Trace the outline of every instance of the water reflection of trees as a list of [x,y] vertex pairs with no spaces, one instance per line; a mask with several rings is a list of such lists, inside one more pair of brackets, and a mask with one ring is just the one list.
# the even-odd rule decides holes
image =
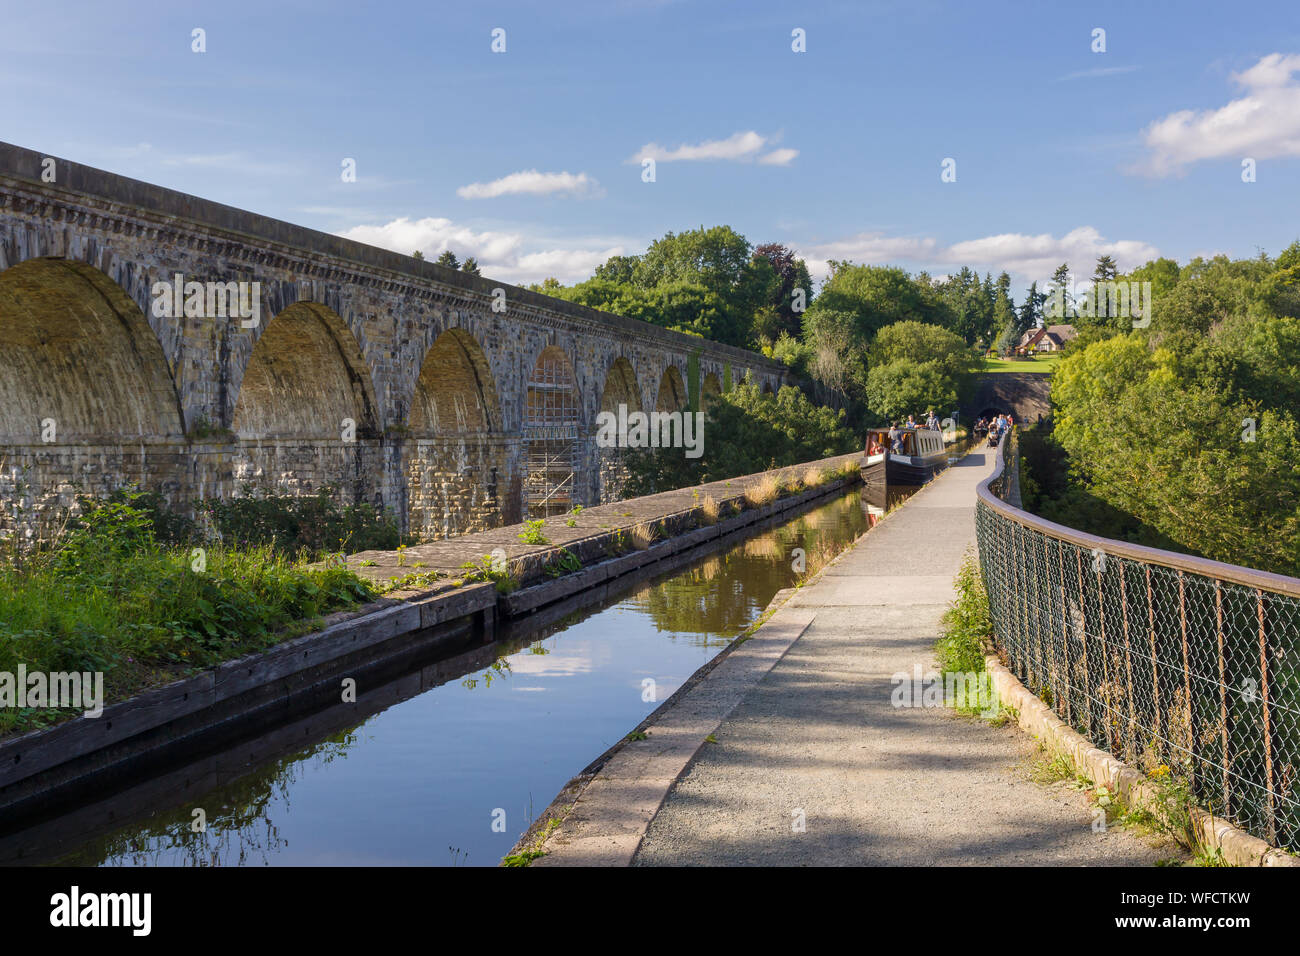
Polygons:
[[722,554],[712,556],[695,566],[633,596],[630,601],[644,608],[660,630],[687,636],[693,645],[708,647],[726,643],[754,620],[778,590],[794,585],[799,575],[794,569],[794,549],[803,548],[806,554],[835,552],[852,543],[868,526],[855,492],[814,510],[789,523],[753,537]]
[[[308,773],[341,758],[357,738],[353,731],[342,731],[296,753],[274,760],[190,803],[164,811],[84,845],[77,853],[58,861],[65,865],[209,866],[268,864],[287,845],[274,818],[288,814],[290,788]],[[195,832],[193,810],[201,808],[206,816],[204,829]]]
[[[784,525],[752,537],[685,570],[672,573],[631,595],[616,594],[564,615],[553,622],[436,663],[433,687],[460,678],[464,688],[485,688],[510,673],[509,656],[524,650],[532,654],[550,653],[543,641],[617,603],[642,608],[659,630],[706,648],[725,645],[756,618],[777,591],[794,584],[798,576],[791,566],[795,547],[810,553],[842,550],[866,529],[866,517],[855,492],[820,507]],[[358,738],[354,730],[343,730],[261,765],[208,793],[92,840],[58,862],[74,865],[206,866],[268,864],[288,845],[276,822],[289,812],[289,790],[309,773],[343,756]],[[194,832],[192,812],[198,806],[207,814],[205,830]],[[456,848],[448,848],[454,862],[458,855]]]

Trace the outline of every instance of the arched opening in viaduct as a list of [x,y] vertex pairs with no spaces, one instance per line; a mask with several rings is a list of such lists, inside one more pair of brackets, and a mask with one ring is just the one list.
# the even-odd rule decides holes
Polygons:
[[[619,357],[611,365],[607,373],[598,411],[617,416],[622,405],[627,414],[642,411],[641,394],[634,368],[626,357]],[[625,449],[621,447],[597,448],[598,460],[598,496],[600,504],[620,499],[629,474],[625,461]]]
[[666,412],[687,410],[688,402],[686,390],[681,374],[675,366],[669,365],[665,370],[661,378],[657,395],[655,411]]
[[580,416],[576,382],[573,366],[563,349],[557,346],[549,346],[540,353],[527,382],[524,418],[524,465],[523,498],[525,511],[533,518],[566,512],[579,502],[581,455],[579,428]]
[[[14,265],[0,274],[0,473],[3,498],[18,500],[13,478],[17,472],[31,495],[20,503],[22,515],[0,514],[0,522],[25,522],[40,504],[73,504],[71,492],[100,495],[129,484],[162,492],[174,506],[187,503],[186,470],[179,463],[184,446],[183,417],[164,350],[140,308],[111,278],[92,266],[59,258],[36,258]],[[71,475],[80,485],[75,489],[68,483]]]
[[704,375],[701,386],[701,410],[707,410],[714,400],[720,397],[722,393],[721,384],[718,378],[715,374],[710,372]]
[[[276,493],[311,494],[334,485],[343,501],[379,501],[378,419],[371,378],[356,340],[340,316],[329,308],[315,303],[297,303],[284,309],[267,323],[245,367],[231,423],[240,443],[234,476],[236,481]],[[349,476],[340,487],[339,476]]]
[[412,401],[409,419],[410,443],[406,459],[410,530],[426,539],[442,538],[497,526],[502,520],[501,485],[506,473],[505,450],[501,435],[501,414],[497,389],[484,350],[470,333],[459,328],[442,331],[424,356]]
[[772,386],[770,382],[764,382],[762,389],[762,394],[767,395],[773,395],[774,391]]

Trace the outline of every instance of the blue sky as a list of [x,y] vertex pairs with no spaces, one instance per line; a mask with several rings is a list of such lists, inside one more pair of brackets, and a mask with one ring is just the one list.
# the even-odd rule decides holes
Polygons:
[[[799,250],[818,274],[828,256],[944,273],[962,264],[1014,273],[1016,292],[1066,258],[1088,275],[1097,254],[1108,251],[1127,269],[1154,255],[1275,253],[1300,235],[1300,26],[1294,3],[807,3],[604,2],[510,3],[51,3],[7,10],[0,40],[0,139],[300,224],[409,252],[474,254],[486,275],[510,282],[581,280],[610,253],[635,253],[667,231],[726,222],[755,242],[781,241]],[[656,182],[642,182],[641,156],[657,155]],[[1242,183],[1241,161],[1256,159],[1256,182]],[[956,160],[956,182],[940,182],[943,159]],[[506,52],[493,54],[491,31],[505,29]],[[794,28],[806,30],[806,53],[791,51]],[[343,159],[356,159],[356,182],[342,182]],[[205,30],[206,53],[192,52],[194,28]],[[1092,52],[1094,28],[1105,29],[1106,52]]]

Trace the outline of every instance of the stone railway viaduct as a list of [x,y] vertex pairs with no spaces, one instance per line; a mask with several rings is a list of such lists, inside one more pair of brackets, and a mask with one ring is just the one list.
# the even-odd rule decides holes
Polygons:
[[[643,411],[692,409],[746,377],[773,391],[787,381],[785,367],[760,356],[16,147],[0,143],[0,495],[2,528],[82,492],[100,494],[128,484],[157,491],[182,511],[196,498],[239,494],[250,486],[307,494],[334,485],[344,499],[392,509],[403,528],[433,539],[618,496],[618,453],[595,447],[596,415],[624,404]],[[158,316],[153,288],[178,274],[188,282],[259,283],[261,321],[247,329],[239,316]]]

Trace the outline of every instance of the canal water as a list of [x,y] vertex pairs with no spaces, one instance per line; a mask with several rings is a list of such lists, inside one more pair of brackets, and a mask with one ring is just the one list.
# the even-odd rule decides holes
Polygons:
[[[851,543],[880,516],[853,491],[681,570],[666,573],[532,632],[517,630],[497,642],[424,667],[424,682],[395,683],[385,691],[392,700],[358,722],[355,708],[325,733],[288,727],[278,732],[288,745],[269,740],[227,760],[210,790],[193,793],[192,779],[206,779],[200,767],[169,774],[184,803],[168,802],[169,779],[147,786],[156,809],[141,817],[143,800],[126,799],[113,819],[130,821],[79,844],[86,831],[44,842],[59,852],[27,861],[90,865],[495,865],[570,779],[622,737],[758,617],[777,591],[798,582],[799,553],[810,572]],[[86,824],[70,816],[68,829]]]

